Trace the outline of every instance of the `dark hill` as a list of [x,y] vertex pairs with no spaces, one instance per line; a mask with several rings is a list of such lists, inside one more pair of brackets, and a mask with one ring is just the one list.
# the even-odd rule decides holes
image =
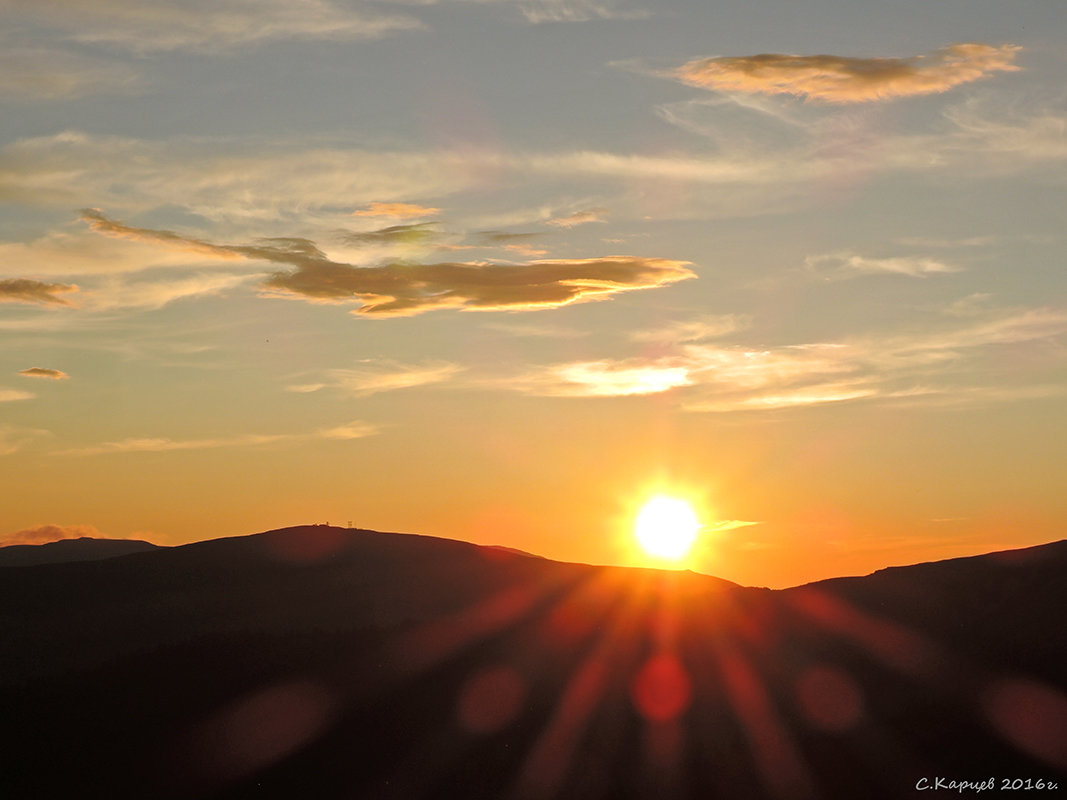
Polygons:
[[882,798],[913,797],[920,779],[1032,778],[1067,785],[1065,644],[1058,617],[1063,608],[1066,544],[899,569],[779,592],[747,588],[702,575],[566,564],[494,548],[419,536],[309,526],[150,551],[111,560],[3,569],[0,595],[0,796],[150,798]]
[[0,567],[9,566],[22,566],[106,559],[156,549],[160,546],[141,540],[99,539],[88,537],[81,537],[35,545],[23,544],[0,547]]

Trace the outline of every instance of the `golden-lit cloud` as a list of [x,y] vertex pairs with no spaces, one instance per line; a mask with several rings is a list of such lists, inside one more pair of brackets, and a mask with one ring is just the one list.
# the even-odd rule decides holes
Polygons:
[[190,50],[219,51],[272,41],[297,39],[342,41],[379,38],[395,32],[421,28],[421,22],[407,15],[379,13],[366,6],[328,0],[186,0],[180,3],[142,2],[138,0],[109,0],[88,5],[78,0],[18,0],[3,4],[12,15],[8,22],[34,24],[53,31],[56,38],[142,53],[157,51]]
[[378,393],[439,383],[447,381],[463,370],[457,365],[445,362],[430,362],[419,364],[405,364],[393,361],[368,359],[361,362],[361,366],[349,369],[334,369],[327,372],[321,382],[293,385],[286,388],[291,392],[308,393],[327,388],[335,388],[357,397],[363,397]]
[[32,399],[37,396],[32,393],[21,390],[0,387],[0,402],[11,402],[23,400]]
[[835,253],[809,256],[805,259],[805,268],[813,275],[826,280],[840,280],[864,275],[889,274],[923,278],[933,274],[942,274],[960,272],[962,268],[933,258],[912,256],[877,258],[864,257],[850,252]]
[[683,365],[664,363],[644,363],[637,360],[616,362],[602,360],[563,364],[530,373],[505,382],[510,388],[534,395],[562,397],[617,397],[655,394],[694,383],[688,369]]
[[869,399],[932,403],[974,403],[1050,396],[1049,386],[1017,386],[1009,393],[973,383],[983,372],[974,368],[993,347],[1013,344],[1054,345],[1067,331],[1067,314],[1047,308],[992,313],[965,326],[904,335],[857,338],[844,341],[756,347],[676,341],[670,353],[642,358],[571,362],[543,367],[495,384],[532,395],[564,397],[599,397],[653,394],[676,390],[683,410],[717,412],[770,410]]
[[978,80],[998,71],[1014,71],[1020,69],[1012,63],[1021,48],[1013,45],[991,45],[979,43],[960,43],[945,47],[927,55],[904,58],[864,58],[829,55],[810,55],[761,54],[751,56],[706,58],[690,61],[672,73],[687,84],[718,91],[792,95],[834,103],[851,103],[939,93],[960,85]]
[[659,328],[635,331],[629,335],[633,341],[667,345],[699,341],[723,337],[751,327],[752,319],[750,315],[736,314],[725,314],[723,315],[706,315],[696,319],[672,322]]
[[376,202],[371,202],[364,208],[351,212],[351,216],[366,217],[389,217],[402,219],[409,218],[417,218],[438,215],[441,209],[400,202]]
[[289,265],[293,271],[272,273],[262,284],[271,294],[334,302],[351,301],[361,304],[356,314],[381,317],[408,316],[435,309],[492,310],[532,310],[602,299],[619,292],[660,287],[696,276],[683,262],[665,259],[616,256],[586,259],[541,260],[518,265],[481,262],[451,262],[424,264],[394,262],[374,267],[360,267],[333,261],[307,239],[269,239],[253,245],[218,245],[163,230],[136,228],[108,218],[97,209],[84,209],[81,216],[96,232],[109,236],[156,244],[200,255],[225,259],[241,258]]
[[56,369],[37,367],[33,367],[21,370],[17,373],[27,377],[36,378],[40,378],[56,380],[61,380],[68,379],[69,375],[62,371]]
[[174,439],[167,437],[134,437],[61,451],[59,455],[78,456],[90,456],[115,453],[161,452],[184,451],[238,447],[256,447],[321,439],[345,440],[363,438],[380,432],[380,426],[358,420],[339,426],[320,429],[312,433],[294,434],[250,434],[222,437],[195,439]]
[[320,429],[316,435],[320,438],[338,440],[349,440],[363,438],[377,434],[381,430],[380,426],[360,421],[353,422],[329,428]]
[[504,248],[521,256],[529,258],[545,255],[548,251],[544,249],[540,249],[528,244],[521,243],[505,244]]
[[179,278],[128,280],[110,277],[84,293],[82,307],[90,311],[107,311],[121,309],[157,309],[176,301],[196,297],[217,296],[256,277],[247,274],[219,273],[198,273]]
[[34,442],[49,437],[51,432],[45,430],[28,428],[0,423],[0,456],[10,455],[19,451]]
[[606,209],[600,208],[582,210],[563,217],[559,217],[546,220],[546,224],[568,229],[577,226],[590,223],[601,223],[606,222],[605,217],[607,213]]
[[78,291],[77,285],[44,282],[25,278],[0,279],[0,302],[14,302],[47,305],[69,306],[71,302],[59,295]]
[[142,85],[136,72],[126,65],[54,49],[9,46],[0,36],[0,95],[32,101],[65,99],[98,92],[123,93],[135,91]]
[[355,300],[362,303],[355,313],[376,317],[408,316],[432,310],[449,309],[490,311],[509,310],[536,310],[606,298],[622,291],[656,288],[696,276],[680,262],[666,259],[614,256],[601,258],[545,260],[519,264],[445,262],[430,264],[393,263],[371,268],[354,267],[323,260],[303,262],[294,272],[274,274],[264,282],[267,288],[293,296],[322,300]]
[[64,525],[46,524],[0,536],[0,546],[19,545],[32,545],[41,544],[68,539],[75,539],[84,537],[95,538],[101,538],[101,534],[93,525]]
[[485,328],[501,332],[512,336],[555,339],[566,339],[583,337],[588,335],[589,331],[575,328],[552,325],[521,322],[492,322],[484,324]]

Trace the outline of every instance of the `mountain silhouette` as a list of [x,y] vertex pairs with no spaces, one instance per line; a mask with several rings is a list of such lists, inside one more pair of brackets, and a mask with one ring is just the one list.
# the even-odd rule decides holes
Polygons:
[[160,546],[141,540],[111,539],[100,539],[89,537],[73,538],[41,544],[17,544],[0,547],[0,567],[11,566],[27,566],[31,565],[98,560],[156,549]]
[[1067,792],[1067,639],[1062,632],[1067,542],[882,571],[777,591],[745,587],[695,573],[561,563],[502,548],[415,535],[304,526],[101,559],[3,568],[0,578],[0,795],[13,797],[246,798],[851,798],[907,798],[941,781],[1029,780],[1040,796]]

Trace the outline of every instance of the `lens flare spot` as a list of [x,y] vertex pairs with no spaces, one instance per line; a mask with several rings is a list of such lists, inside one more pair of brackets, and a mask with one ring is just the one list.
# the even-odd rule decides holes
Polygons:
[[637,672],[631,687],[631,695],[635,708],[650,722],[665,722],[675,719],[688,708],[691,697],[691,683],[687,672],[677,657],[668,651],[650,657]]

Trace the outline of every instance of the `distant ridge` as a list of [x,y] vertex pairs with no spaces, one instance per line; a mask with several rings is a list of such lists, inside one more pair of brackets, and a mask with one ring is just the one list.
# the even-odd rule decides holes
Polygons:
[[1067,644],[1059,617],[1067,604],[1067,542],[891,569],[782,590],[749,588],[697,573],[567,563],[431,536],[308,525],[94,560],[3,569],[0,590],[0,797],[81,797],[87,785],[110,800],[265,800],[374,798],[444,800],[712,800],[894,800],[913,797],[924,778],[1025,778],[1067,790]]
[[115,539],[100,539],[89,537],[81,537],[76,539],[67,539],[41,544],[19,544],[0,546],[0,567],[13,567],[103,560],[125,555],[159,549],[160,546],[141,540]]

